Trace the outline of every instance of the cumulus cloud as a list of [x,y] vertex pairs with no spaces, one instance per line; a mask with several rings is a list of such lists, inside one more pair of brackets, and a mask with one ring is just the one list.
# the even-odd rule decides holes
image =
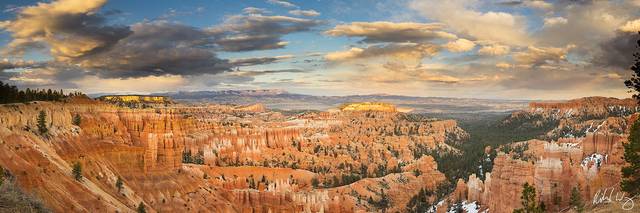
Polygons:
[[505,55],[510,53],[510,47],[505,45],[493,44],[495,45],[489,45],[481,47],[478,51],[479,54],[482,55],[491,55],[496,56]]
[[[488,40],[510,45],[516,45],[525,46],[530,44],[530,39],[527,34],[526,28],[525,17],[514,15],[509,13],[489,11],[487,12],[480,12],[472,9],[476,1],[464,0],[441,1],[439,0],[416,0],[411,3],[411,7],[415,9],[427,18],[433,19],[443,23],[461,33],[465,33],[479,40]],[[450,12],[455,10],[455,15]]]
[[92,1],[78,0],[60,0],[49,3],[40,3],[34,6],[30,6],[20,9],[14,20],[3,22],[0,27],[5,30],[11,32],[13,39],[7,46],[6,52],[13,54],[19,54],[28,49],[35,48],[42,48],[46,44],[52,56],[59,61],[66,61],[87,55],[97,53],[105,50],[116,44],[119,40],[128,36],[131,32],[128,27],[122,26],[111,26],[105,25],[105,17],[96,13],[98,9],[106,3],[106,0],[96,0]]
[[294,7],[298,7],[296,5],[287,1],[279,0],[268,0],[267,2],[271,4],[278,5],[284,7],[290,8]]
[[638,16],[631,14],[638,12],[624,2],[616,3],[612,1],[562,1],[555,7],[553,12],[562,18],[547,20],[543,28],[533,34],[536,40],[536,46],[563,46],[571,43],[577,45],[576,51],[586,57],[595,52],[599,48],[597,44],[615,36],[615,31],[629,20],[630,16]]
[[569,45],[563,48],[551,47],[541,47],[529,46],[526,51],[518,52],[513,55],[514,60],[520,65],[531,66],[539,66],[551,63],[556,63],[566,61],[567,52],[576,46],[572,45]]
[[445,44],[444,47],[451,52],[464,52],[472,50],[476,45],[474,42],[466,39],[457,39],[459,40],[452,41]]
[[249,15],[236,15],[228,17],[221,25],[209,29],[209,32],[220,37],[216,42],[224,51],[230,51],[234,52],[245,51],[259,50],[276,49],[285,47],[287,43],[282,40],[282,36],[291,33],[309,31],[314,27],[323,23],[322,21],[284,16],[267,16],[259,14],[253,14]]
[[551,17],[549,18],[545,18],[544,21],[544,27],[550,27],[560,25],[564,25],[568,23],[568,21],[566,18],[560,17]]
[[640,19],[636,19],[636,20],[629,21],[619,28],[620,31],[625,32],[631,32],[636,33],[640,32]]
[[376,45],[370,46],[364,49],[355,47],[345,51],[332,52],[325,55],[325,59],[329,61],[348,61],[350,60],[385,56],[391,57],[395,59],[412,60],[418,60],[429,56],[433,56],[439,52],[439,48],[435,45],[427,44],[405,43],[395,44],[397,43],[390,43],[392,44]]
[[428,41],[436,39],[457,39],[456,35],[443,31],[444,25],[437,23],[427,23],[405,22],[398,23],[390,22],[352,22],[354,23],[338,25],[333,28],[325,32],[325,34],[332,36],[364,37],[363,42],[371,43],[380,42],[419,42]]
[[314,10],[293,10],[289,11],[290,14],[298,16],[303,16],[312,17],[319,16],[320,14],[320,13]]

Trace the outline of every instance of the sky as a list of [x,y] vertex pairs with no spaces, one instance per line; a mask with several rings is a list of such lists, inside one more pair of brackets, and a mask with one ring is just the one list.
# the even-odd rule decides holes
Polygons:
[[530,1],[522,0],[351,0],[264,0],[246,1],[224,0],[55,0],[51,1],[3,0],[0,4],[0,80],[24,88],[52,88],[89,93],[143,93],[181,91],[262,89],[281,89],[294,93],[318,95],[390,94],[395,95],[507,99],[568,99],[588,96],[631,97],[623,82],[629,77],[640,29],[640,0],[615,1],[585,0]]

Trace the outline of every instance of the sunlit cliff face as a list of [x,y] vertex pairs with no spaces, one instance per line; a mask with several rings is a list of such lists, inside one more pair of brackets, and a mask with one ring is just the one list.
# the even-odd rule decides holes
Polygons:
[[[24,87],[47,87],[103,93],[125,92],[135,94],[182,90],[262,89],[267,88],[283,89],[296,93],[323,95],[338,95],[384,93],[405,95],[523,99],[569,99],[586,96],[628,97],[623,82],[629,75],[628,68],[632,61],[640,25],[639,3],[635,1],[488,1],[466,0],[445,1],[425,0],[379,1],[373,4],[356,1],[330,1],[325,3],[277,1],[229,2],[216,1],[183,3],[146,1],[136,5],[120,0],[59,0],[47,2],[28,0],[0,6],[7,8],[0,16],[2,59],[0,66],[0,80]],[[152,8],[140,6],[154,3]]]
[[395,112],[397,111],[396,106],[386,103],[362,102],[364,103],[354,103],[346,104],[340,107],[340,110],[345,111],[370,111],[391,112]]
[[157,96],[135,95],[115,95],[113,96],[103,96],[98,99],[100,99],[109,102],[114,102],[133,103],[164,103],[171,102],[171,98],[164,96]]

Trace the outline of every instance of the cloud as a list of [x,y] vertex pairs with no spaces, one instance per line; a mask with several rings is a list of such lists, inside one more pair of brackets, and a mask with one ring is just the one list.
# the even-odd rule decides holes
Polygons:
[[409,60],[419,60],[425,57],[433,56],[439,52],[439,48],[435,45],[429,44],[403,43],[392,43],[390,44],[378,45],[370,46],[364,49],[355,47],[345,51],[332,52],[325,55],[325,59],[329,61],[339,62],[342,61],[348,61],[356,59],[360,59],[385,56],[396,59]]
[[230,89],[237,89],[241,87],[254,86],[258,83],[256,81],[255,83],[256,77],[266,75],[276,74],[283,73],[305,73],[310,72],[306,70],[294,69],[283,69],[281,70],[272,70],[250,71],[239,71],[229,72],[214,74],[207,74],[200,76],[186,76],[186,81],[184,81],[189,83],[189,85],[184,87],[185,89],[196,90],[200,90],[204,87],[219,86],[217,87],[225,86],[229,86]]
[[536,41],[535,46],[563,46],[569,44],[573,44],[577,45],[575,52],[587,58],[598,50],[598,44],[615,36],[616,30],[627,22],[630,17],[637,17],[637,10],[633,10],[633,6],[628,6],[626,2],[600,1],[560,1],[554,8],[553,13],[558,17],[545,21],[547,22],[542,29],[532,34]]
[[231,70],[227,60],[219,59],[211,49],[216,40],[213,36],[200,29],[180,24],[163,21],[137,23],[131,26],[133,34],[121,40],[107,51],[81,57],[74,59],[73,63],[90,70],[95,70],[98,75],[109,78],[121,78],[168,75],[194,75],[218,73]]
[[263,8],[249,7],[247,7],[243,9],[242,12],[246,14],[265,14],[270,13],[270,11]]
[[247,58],[243,58],[231,60],[230,63],[234,66],[249,66],[260,65],[269,64],[282,61],[283,60],[294,58],[294,56],[290,55],[283,55],[281,56],[267,57]]
[[[415,0],[409,5],[426,17],[443,23],[458,32],[467,34],[478,40],[486,40],[503,43],[503,44],[525,46],[530,44],[530,39],[527,33],[526,28],[525,17],[514,15],[504,12],[496,12],[492,11],[484,12],[480,12],[472,9],[477,1],[463,0],[440,1],[438,0]],[[451,11],[455,11],[454,15]]]
[[491,77],[484,75],[471,76],[467,74],[456,75],[454,71],[450,69],[457,69],[452,66],[444,64],[409,64],[398,61],[393,61],[380,64],[369,64],[361,68],[370,72],[360,72],[351,78],[355,81],[365,80],[375,83],[394,84],[404,86],[415,83],[420,84],[428,83],[449,84],[454,84],[469,83],[483,81],[493,81],[498,80],[494,77]]
[[615,37],[612,38],[599,44],[601,50],[591,61],[596,65],[606,67],[611,67],[616,68],[622,70],[627,70],[633,64],[634,60],[633,54],[638,51],[637,45],[638,47],[637,41],[640,40],[640,37],[637,32],[628,32],[618,31]]
[[543,0],[526,0],[522,1],[508,1],[498,2],[499,5],[508,6],[523,6],[531,8],[539,9],[544,10],[549,10],[553,9],[553,4],[547,2]]
[[267,16],[259,14],[252,14],[250,15],[236,15],[227,17],[221,25],[214,27],[208,30],[211,34],[217,35],[220,38],[215,42],[225,51],[236,52],[247,51],[275,49],[286,47],[287,42],[281,40],[283,36],[291,33],[309,31],[314,27],[323,23],[322,21],[284,16]]
[[294,69],[284,69],[280,70],[272,70],[252,71],[240,71],[235,73],[236,75],[245,76],[249,76],[253,77],[257,76],[273,74],[282,73],[305,73],[309,72],[308,70]]
[[128,27],[122,26],[109,26],[105,25],[105,18],[95,12],[105,4],[106,0],[84,1],[86,0],[60,0],[49,3],[41,3],[37,5],[25,7],[20,10],[16,16],[15,20],[7,21],[3,22],[0,27],[5,30],[11,32],[13,39],[6,47],[5,52],[12,54],[20,54],[29,49],[47,46],[52,56],[59,61],[65,61],[106,50],[131,33]]
[[550,47],[541,47],[529,46],[526,51],[518,52],[513,55],[513,59],[520,65],[531,66],[540,66],[551,63],[558,63],[556,62],[566,61],[566,56],[569,51],[576,46],[572,45],[568,45],[564,48]]
[[496,64],[496,67],[504,69],[511,68],[512,66],[511,64],[504,62],[500,62]]
[[22,60],[10,60],[5,58],[5,59],[0,60],[0,72],[7,70],[14,69],[18,69],[20,68],[25,69],[36,68],[44,66],[45,64],[41,62],[28,61]]
[[464,52],[472,50],[476,45],[474,42],[466,39],[457,39],[459,40],[451,41],[444,45],[445,48],[451,52]]
[[314,10],[293,10],[289,11],[290,14],[298,16],[303,16],[312,17],[319,16],[320,14],[320,13]]
[[493,44],[495,45],[489,45],[481,47],[478,51],[479,54],[482,55],[491,55],[496,56],[505,55],[510,53],[510,47],[505,45]]
[[437,39],[457,39],[456,35],[443,31],[444,25],[436,23],[426,23],[404,22],[399,23],[389,22],[354,22],[350,24],[344,24],[335,26],[334,28],[325,32],[326,35],[335,36],[364,37],[363,42],[371,43],[382,42],[422,42]]
[[608,90],[619,88],[623,90],[623,79],[617,78],[618,74],[609,73],[605,73],[597,68],[580,66],[571,64],[562,64],[564,65],[543,68],[529,69],[524,68],[514,72],[510,72],[509,75],[499,82],[499,85],[512,90],[552,91],[557,91],[561,93],[572,93],[583,94],[588,91]]
[[94,76],[89,76],[78,80],[74,83],[77,87],[82,88],[82,91],[86,93],[94,93],[113,92],[113,88],[118,88],[117,92],[120,94],[127,93],[147,93],[167,91],[175,91],[183,85],[187,83],[187,79],[185,77],[177,75],[167,75],[163,76],[149,76],[137,78],[125,79],[105,79]]
[[294,7],[298,7],[296,5],[287,1],[279,0],[267,0],[268,3],[281,6],[284,7],[290,8]]
[[[109,78],[121,78],[168,75],[195,75],[205,73],[215,73],[225,71],[229,68],[225,61],[216,57],[206,45],[214,45],[214,38],[199,29],[183,25],[160,21],[140,23],[130,26],[111,26],[105,25],[105,17],[98,15],[97,11],[106,1],[64,0],[47,3],[41,3],[35,6],[26,7],[19,12],[16,19],[3,24],[3,28],[11,33],[13,39],[9,45],[9,52],[14,53],[20,49],[38,47],[49,47],[51,55],[60,63],[48,69],[48,73],[52,73],[56,70],[70,70],[85,69],[90,72],[77,72],[77,75],[91,74]],[[46,46],[32,46],[40,43],[46,44]]]
[[549,10],[553,8],[553,4],[547,2],[543,0],[529,0],[523,2],[525,6],[533,8],[545,10]]
[[[127,26],[117,26],[107,25],[106,17],[97,12],[107,2],[103,0],[88,1],[82,0],[60,0],[49,3],[42,3],[20,9],[14,20],[0,22],[0,28],[11,33],[13,39],[4,51],[12,57],[19,57],[24,51],[32,49],[48,49],[54,60],[37,64],[21,64],[2,62],[2,69],[24,68],[43,68],[37,72],[33,69],[27,74],[18,77],[23,81],[44,77],[61,82],[90,77],[127,79],[151,76],[191,76],[207,74],[216,74],[228,71],[234,66],[247,66],[274,62],[286,58],[280,57],[238,60],[233,64],[227,60],[218,58],[216,52],[221,51],[244,51],[283,48],[288,42],[282,40],[282,36],[291,33],[306,31],[324,22],[314,20],[281,16],[265,16],[257,13],[267,13],[259,8],[247,8],[243,10],[246,14],[228,16],[221,25],[207,29],[203,29],[168,21],[146,21]],[[3,72],[3,76],[10,75]]]
[[560,17],[552,17],[550,18],[545,18],[544,21],[544,27],[549,27],[561,25],[564,25],[568,23],[568,21],[566,18]]
[[636,19],[636,20],[629,21],[619,28],[620,31],[625,32],[631,32],[636,33],[640,32],[640,19]]

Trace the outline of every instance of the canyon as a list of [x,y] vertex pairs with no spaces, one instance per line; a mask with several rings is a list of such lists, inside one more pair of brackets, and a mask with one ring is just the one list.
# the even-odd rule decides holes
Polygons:
[[[533,184],[537,191],[538,199],[555,211],[568,207],[571,190],[577,186],[584,198],[591,198],[602,187],[618,187],[623,147],[629,127],[637,118],[635,102],[615,99],[589,98],[562,103],[531,103],[529,109],[514,112],[503,120],[501,124],[515,128],[536,128],[544,126],[549,130],[539,138],[486,148],[486,153],[497,150],[492,171],[470,175],[450,184],[433,153],[466,154],[459,148],[470,141],[470,136],[455,120],[431,118],[421,114],[400,112],[395,105],[374,102],[350,103],[338,110],[289,113],[267,109],[264,105],[184,104],[162,99],[129,98],[111,101],[72,98],[59,102],[35,102],[0,105],[0,165],[6,172],[6,176],[27,193],[41,200],[45,207],[55,212],[133,212],[141,205],[151,212],[406,212],[412,209],[418,194],[426,194],[422,201],[433,204],[429,211],[444,212],[461,203],[492,212],[509,212],[520,207],[520,193],[525,182]],[[46,115],[46,134],[38,131],[37,117],[42,111]],[[75,179],[72,171],[75,164],[81,165],[81,179]]]
[[626,142],[629,128],[638,117],[636,100],[593,97],[558,103],[530,103],[530,109],[513,113],[503,121],[503,124],[519,128],[535,128],[548,125],[550,131],[540,136],[545,140],[535,139],[509,144],[501,148],[493,162],[493,171],[484,175],[485,180],[481,180],[476,174],[470,176],[466,185],[461,186],[466,192],[466,199],[476,201],[491,212],[510,212],[521,207],[520,194],[524,183],[532,184],[537,192],[536,200],[545,203],[549,211],[570,211],[570,200],[572,189],[577,188],[583,198],[589,200],[605,189],[619,190],[621,175],[620,171],[625,162],[623,158],[624,149],[621,145]]

